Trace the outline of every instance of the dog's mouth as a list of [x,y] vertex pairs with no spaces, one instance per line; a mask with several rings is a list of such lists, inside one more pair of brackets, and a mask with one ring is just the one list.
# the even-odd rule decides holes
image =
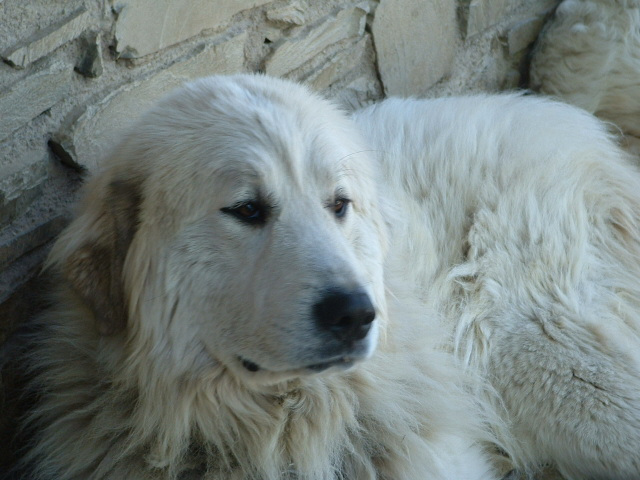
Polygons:
[[247,355],[238,352],[229,366],[245,380],[260,384],[275,383],[285,380],[310,376],[326,372],[343,372],[349,370],[372,356],[377,342],[377,330],[373,329],[366,337],[346,344],[334,345],[324,345],[324,351],[315,353],[302,351],[297,361],[286,361],[273,359],[273,362],[262,358],[258,359],[251,354]]
[[[333,367],[337,367],[343,370],[349,369],[357,362],[357,358],[350,356],[342,356],[333,358],[323,362],[303,366],[295,370],[304,371],[311,373],[319,373]],[[261,371],[266,371],[260,365],[248,359],[242,357],[238,357],[239,361],[246,370],[252,373],[255,373]]]

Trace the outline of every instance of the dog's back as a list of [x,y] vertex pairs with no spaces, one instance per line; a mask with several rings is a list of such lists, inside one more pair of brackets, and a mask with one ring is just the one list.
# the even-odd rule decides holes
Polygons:
[[396,206],[394,255],[388,260],[387,271],[398,272],[416,286],[416,295],[431,307],[447,314],[456,350],[465,362],[484,371],[500,394],[519,444],[513,453],[520,464],[555,463],[568,478],[635,478],[640,476],[640,274],[640,174],[610,138],[602,124],[576,108],[538,98],[508,95],[430,100],[390,100],[355,116],[378,155],[386,185],[385,194]]

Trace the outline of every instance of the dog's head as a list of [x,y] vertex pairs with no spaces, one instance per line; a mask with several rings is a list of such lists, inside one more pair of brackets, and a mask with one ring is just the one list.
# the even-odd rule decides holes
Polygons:
[[382,275],[384,235],[370,159],[350,121],[332,106],[298,85],[265,77],[244,75],[203,79],[174,92],[137,123],[106,164],[105,169],[86,185],[86,197],[78,216],[56,244],[50,261],[59,265],[69,286],[92,311],[101,333],[123,335],[145,355],[170,355],[177,364],[190,369],[222,364],[244,380],[270,383],[335,368],[347,367],[370,356],[375,348],[380,320],[385,308]]

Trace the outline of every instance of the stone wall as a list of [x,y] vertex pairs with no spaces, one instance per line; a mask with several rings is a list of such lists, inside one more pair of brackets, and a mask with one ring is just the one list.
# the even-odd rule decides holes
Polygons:
[[[65,226],[67,210],[84,175],[99,167],[101,156],[136,117],[156,99],[184,81],[207,75],[240,72],[260,72],[300,80],[342,103],[349,110],[389,95],[431,96],[510,89],[526,84],[527,54],[545,19],[558,0],[384,0],[380,1],[314,0],[0,0],[0,107],[0,344],[4,343],[16,326],[39,308],[38,296],[42,287],[38,273],[53,238]],[[10,383],[5,370],[4,384]]]

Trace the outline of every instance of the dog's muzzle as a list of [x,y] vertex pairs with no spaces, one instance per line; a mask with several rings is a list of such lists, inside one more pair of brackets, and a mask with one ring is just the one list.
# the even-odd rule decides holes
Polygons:
[[[326,351],[316,356],[318,361],[297,367],[307,371],[317,373],[333,367],[347,369],[366,356],[368,349],[365,339],[371,328],[376,316],[375,309],[368,295],[360,290],[354,291],[344,291],[336,289],[326,290],[317,303],[312,306],[313,319],[320,331],[328,333],[331,339],[328,343]],[[246,371],[254,373],[264,370],[262,366],[244,357],[237,358]]]

